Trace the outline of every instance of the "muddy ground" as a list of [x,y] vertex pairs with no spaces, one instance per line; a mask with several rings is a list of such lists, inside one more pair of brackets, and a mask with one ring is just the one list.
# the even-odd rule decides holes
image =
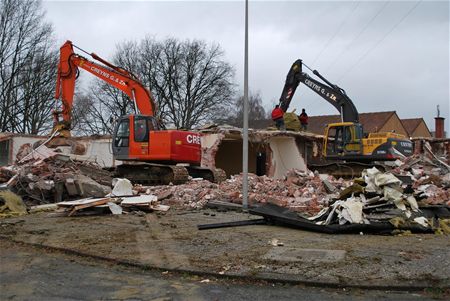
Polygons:
[[399,301],[408,300],[446,300],[450,295],[450,291],[435,289],[428,289],[418,292],[374,290],[368,290],[345,288],[319,288],[262,281],[251,281],[211,277],[207,278],[195,275],[162,272],[124,266],[57,251],[35,247],[29,245],[2,240],[0,264],[0,300],[40,300],[44,301],[57,300],[108,300],[112,301],[127,300],[152,300],[165,301],[188,300],[227,300],[231,301],[254,300],[303,300],[344,301],[391,300]]
[[[198,231],[197,224],[242,220],[259,217],[233,211],[219,212],[211,209],[184,211],[172,210],[162,214],[128,215],[113,216],[109,215],[66,217],[57,216],[53,213],[41,213],[0,220],[0,234],[3,239],[70,250],[95,256],[151,267],[235,276],[248,276],[263,279],[275,279],[338,286],[418,288],[422,287],[450,287],[450,241],[448,236],[424,234],[416,234],[400,236],[360,235],[338,235],[322,234],[275,226],[259,225]],[[275,238],[283,245],[273,246],[270,241]]]

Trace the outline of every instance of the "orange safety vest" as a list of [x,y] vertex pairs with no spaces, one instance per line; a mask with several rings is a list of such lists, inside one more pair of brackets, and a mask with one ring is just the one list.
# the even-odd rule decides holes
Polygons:
[[280,108],[275,108],[272,112],[272,120],[276,120],[282,118],[284,113],[282,109]]

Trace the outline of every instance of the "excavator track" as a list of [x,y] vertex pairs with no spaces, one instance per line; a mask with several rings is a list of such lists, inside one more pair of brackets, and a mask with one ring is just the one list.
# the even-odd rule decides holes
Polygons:
[[211,182],[220,183],[226,179],[226,173],[221,169],[213,169],[191,166],[180,166],[149,163],[135,163],[131,164],[126,164],[118,165],[115,170],[115,176],[129,179],[133,183],[145,185],[167,185],[171,183],[176,185],[185,183],[189,180],[189,176],[193,178],[198,178],[200,177]]
[[187,170],[184,166],[167,165],[148,163],[141,163],[137,164],[123,164],[116,167],[116,176],[129,179],[131,182],[144,185],[167,185],[171,183],[176,185],[186,183],[189,179],[189,174]]
[[224,170],[220,169],[217,168],[213,169],[202,167],[190,166],[186,167],[190,176],[194,178],[202,178],[211,182],[216,183],[220,183],[226,180],[226,174]]
[[341,177],[344,178],[351,178],[360,177],[364,169],[368,169],[374,167],[382,171],[385,171],[385,167],[379,164],[355,162],[332,162],[334,163],[320,164],[309,164],[308,167],[310,170],[315,171],[317,170],[319,173],[332,175],[337,178]]

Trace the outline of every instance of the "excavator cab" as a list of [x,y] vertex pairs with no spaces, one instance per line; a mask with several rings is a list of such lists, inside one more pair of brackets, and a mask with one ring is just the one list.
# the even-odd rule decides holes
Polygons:
[[131,161],[152,162],[162,164],[173,164],[182,163],[198,165],[201,159],[201,139],[199,133],[189,131],[173,130],[162,130],[158,121],[154,116],[143,115],[139,114],[131,114],[120,117],[114,129],[112,147],[114,157],[118,160]]
[[334,123],[328,125],[325,131],[325,139],[323,147],[323,155],[329,159],[350,159],[353,157],[358,157],[362,155],[363,149],[362,138],[363,140],[363,130],[361,124],[349,122],[344,122],[340,123]]
[[155,117],[143,115],[126,115],[120,117],[115,127],[112,139],[113,139],[112,147],[114,156],[119,160],[130,160],[139,156],[148,154],[150,134],[151,131],[159,130],[159,125]]

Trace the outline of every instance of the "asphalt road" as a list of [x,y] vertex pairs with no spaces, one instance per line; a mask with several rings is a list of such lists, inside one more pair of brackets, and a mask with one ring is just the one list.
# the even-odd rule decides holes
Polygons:
[[277,283],[257,282],[248,282],[226,279],[205,279],[196,275],[180,274],[172,274],[159,271],[147,270],[122,266],[105,262],[43,249],[15,243],[2,239],[0,243],[0,300],[160,300],[341,300],[430,300],[437,297],[443,299],[447,297],[443,292],[436,291],[416,292],[396,292],[390,291],[334,289],[307,287]]

